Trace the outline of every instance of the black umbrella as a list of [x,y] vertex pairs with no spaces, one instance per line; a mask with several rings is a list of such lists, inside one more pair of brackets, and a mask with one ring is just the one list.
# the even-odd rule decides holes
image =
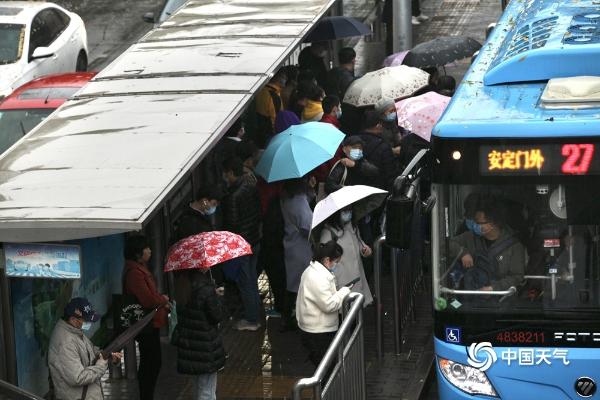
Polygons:
[[332,17],[326,17],[320,20],[304,40],[304,42],[315,42],[339,39],[343,38],[368,35],[372,33],[370,27],[351,17],[339,16],[334,16]]
[[481,48],[481,44],[472,38],[463,36],[447,36],[438,38],[419,44],[409,51],[403,61],[404,65],[420,68],[444,66],[454,61],[470,57]]
[[147,325],[151,322],[158,309],[158,307],[150,312],[141,319],[128,328],[119,335],[109,344],[101,351],[102,354],[105,359],[109,359],[111,353],[119,351],[124,348],[126,344],[138,335],[144,328]]

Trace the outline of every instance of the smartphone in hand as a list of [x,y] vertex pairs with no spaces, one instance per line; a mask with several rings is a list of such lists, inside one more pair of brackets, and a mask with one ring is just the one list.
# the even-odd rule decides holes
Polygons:
[[358,277],[356,278],[344,285],[345,286],[351,288],[360,280],[360,277]]

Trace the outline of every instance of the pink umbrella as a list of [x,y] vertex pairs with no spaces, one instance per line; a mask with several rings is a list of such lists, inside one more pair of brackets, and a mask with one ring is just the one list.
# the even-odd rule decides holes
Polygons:
[[408,49],[407,51],[404,51],[397,53],[392,54],[385,58],[383,62],[383,66],[386,67],[390,67],[395,66],[402,65],[404,59],[408,53]]
[[167,256],[167,261],[163,271],[167,272],[190,269],[197,269],[206,270],[215,265],[239,257],[252,254],[251,245],[239,235],[226,231],[210,231],[191,236],[183,239],[174,244],[170,249]]
[[450,97],[444,96],[431,91],[419,96],[406,98],[396,103],[397,116],[399,125],[430,142],[431,131],[450,101]]

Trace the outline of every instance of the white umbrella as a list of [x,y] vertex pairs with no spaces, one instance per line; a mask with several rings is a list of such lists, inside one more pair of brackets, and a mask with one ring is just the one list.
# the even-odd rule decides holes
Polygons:
[[429,74],[420,69],[403,65],[387,67],[374,71],[368,73],[352,82],[345,94],[343,102],[358,107],[375,105],[381,98],[390,98],[395,100],[412,95],[420,89],[428,85],[429,81]]
[[[322,200],[317,203],[313,213],[313,217],[311,226],[311,230],[335,213],[349,205],[373,195],[377,195],[374,199],[374,209],[382,203],[388,192],[374,187],[363,185],[346,186],[330,194]],[[372,210],[363,210],[368,212]],[[359,219],[361,217],[353,216]]]

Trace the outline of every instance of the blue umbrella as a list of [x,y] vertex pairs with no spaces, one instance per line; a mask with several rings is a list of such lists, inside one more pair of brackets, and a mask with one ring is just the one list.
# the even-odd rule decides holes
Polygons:
[[274,137],[265,150],[255,170],[258,174],[269,182],[302,177],[318,166],[332,158],[345,135],[331,124],[319,122],[309,122],[299,125],[294,125]]
[[339,16],[334,16],[332,17],[326,17],[320,20],[304,40],[304,42],[315,42],[339,39],[343,38],[368,35],[372,33],[370,27],[351,17]]

